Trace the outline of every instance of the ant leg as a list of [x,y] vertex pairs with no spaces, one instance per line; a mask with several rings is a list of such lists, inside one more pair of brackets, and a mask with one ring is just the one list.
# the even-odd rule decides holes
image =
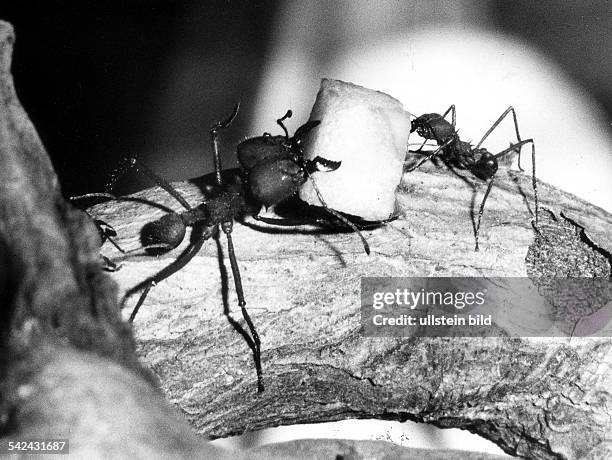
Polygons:
[[535,143],[531,139],[532,147],[532,186],[534,191],[535,211],[535,226],[537,231],[539,216],[539,205],[537,189],[536,171],[535,154]]
[[499,158],[503,156],[511,151],[516,151],[517,145],[519,148],[528,143],[531,143],[532,147],[532,185],[534,192],[534,203],[535,208],[534,212],[535,216],[535,226],[537,227],[539,219],[539,202],[537,190],[536,168],[535,155],[535,143],[533,139],[525,139],[513,145],[499,153],[493,156],[495,159]]
[[187,265],[199,251],[203,245],[204,241],[212,236],[216,227],[206,227],[203,234],[194,242],[190,244],[176,260],[156,274],[152,276],[130,289],[125,293],[121,302],[121,307],[123,307],[128,299],[135,294],[144,289],[137,303],[130,316],[130,322],[132,322],[150,290],[153,286],[173,275]]
[[417,169],[426,162],[432,159],[439,154],[442,150],[442,145],[435,150],[423,158],[415,165],[410,168],[407,169],[406,172],[411,172]]
[[[337,226],[337,222],[322,218],[307,219],[303,218],[272,218],[256,215],[252,218],[257,221],[276,226],[281,226],[292,227],[304,225],[311,225],[315,223],[322,226],[332,227]],[[365,230],[376,229],[389,222],[396,220],[400,216],[394,216],[387,219],[376,221],[364,221],[355,223],[356,227],[361,230]]]
[[524,171],[520,163],[521,155],[520,157],[521,151],[520,147],[524,144],[521,144],[522,141],[520,135],[518,125],[517,116],[515,110],[512,106],[509,106],[492,125],[487,131],[482,138],[475,147],[476,150],[481,146],[484,141],[494,130],[509,113],[512,113],[515,130],[518,142],[514,145],[515,149],[518,144],[518,166],[521,171]]
[[451,138],[446,141],[446,142],[430,153],[424,158],[421,160],[414,166],[408,169],[407,168],[407,172],[411,172],[419,168],[421,165],[437,156],[438,155],[449,145],[456,139],[452,138]]
[[485,204],[491,190],[494,180],[494,175],[488,182],[488,186],[480,206],[477,219],[477,223],[475,229],[475,251],[479,251],[479,230],[484,209]]
[[[413,151],[410,150],[407,152],[412,153],[421,153],[421,152],[423,148],[427,143],[427,139],[425,139],[421,144],[419,148],[417,150]],[[427,155],[427,152],[426,153]]]
[[349,220],[338,212],[330,208],[329,208],[313,178],[308,171],[305,171],[310,180],[314,190],[322,206],[327,212],[335,217],[354,231],[358,235],[362,242],[365,251],[367,255],[370,255],[370,249],[369,245],[367,241],[356,225]]
[[308,225],[314,223],[321,224],[330,223],[322,219],[316,219],[294,218],[273,218],[256,215],[252,216],[254,220],[268,224],[278,226],[284,226],[291,227],[304,225]]
[[444,118],[449,114],[447,113],[451,112],[452,117],[452,125],[454,129],[456,126],[456,111],[455,106],[453,103],[444,113],[442,116],[442,118]]
[[258,334],[247,310],[240,273],[236,258],[231,234],[233,225],[232,221],[221,223],[221,227],[227,238],[229,258],[239,305],[241,309],[242,315],[249,328],[253,341],[253,356],[255,363],[257,378],[257,385],[259,394],[264,391],[262,367],[261,364],[261,342]]
[[223,185],[222,176],[222,168],[218,142],[218,131],[229,127],[237,115],[240,106],[240,102],[236,103],[232,113],[227,119],[218,122],[213,125],[210,130],[211,140],[212,149],[215,168],[216,180],[218,185]]

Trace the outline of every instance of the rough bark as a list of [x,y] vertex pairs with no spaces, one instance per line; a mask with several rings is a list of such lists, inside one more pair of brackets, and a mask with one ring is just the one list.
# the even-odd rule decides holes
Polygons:
[[[481,252],[473,252],[472,216],[483,190],[443,168],[429,166],[405,175],[398,193],[400,219],[365,233],[373,252],[367,257],[357,237],[350,233],[321,233],[306,229],[271,230],[249,221],[234,226],[234,239],[249,309],[262,340],[266,392],[257,394],[251,351],[223,312],[240,318],[231,276],[222,257],[224,242],[208,241],[188,266],[152,290],[135,321],[138,354],[161,383],[165,393],[199,432],[218,437],[279,425],[366,417],[429,422],[441,427],[462,427],[491,439],[509,453],[538,458],[605,458],[611,456],[612,342],[609,338],[535,339],[367,338],[359,335],[359,283],[362,276],[536,276],[541,273],[590,275],[608,273],[612,248],[612,216],[572,196],[541,183],[541,202],[558,220],[547,217],[543,232],[548,239],[537,239],[531,225],[532,196],[529,178],[502,170],[488,201],[481,231]],[[133,394],[133,408],[151,404],[141,422],[119,425],[129,435],[164,439],[163,430],[175,433],[162,447],[173,453],[206,449],[181,426],[147,382],[148,375],[135,360],[129,327],[119,321],[114,284],[101,273],[93,225],[62,201],[55,176],[37,136],[15,98],[7,65],[12,32],[3,24],[2,57],[2,184],[0,232],[10,263],[4,282],[2,313],[3,349],[9,378],[4,377],[3,401],[18,411],[12,422],[19,428],[34,422],[22,408],[45,408],[48,374],[63,369],[51,356],[93,367],[110,382],[118,382],[106,420],[127,415],[120,394]],[[111,224],[118,233],[117,242],[126,249],[138,249],[141,228],[165,212],[139,201],[113,201],[89,210],[93,216]],[[186,246],[188,237],[180,248],[159,257],[121,254],[107,243],[100,251],[123,267],[111,276],[118,283],[120,295],[171,263]],[[180,205],[159,188],[151,188],[135,196],[181,211]],[[203,201],[204,180],[176,185],[191,204]],[[36,401],[29,392],[8,391],[31,383],[44,399]],[[564,245],[560,254],[547,246],[552,239]],[[121,377],[101,371],[109,367],[109,359]],[[135,303],[136,296],[128,299],[127,308]]]
[[[544,250],[548,240],[538,241],[530,223],[531,181],[519,174],[501,174],[488,204],[482,228],[481,252],[475,252],[470,214],[476,192],[461,179],[443,169],[429,168],[406,175],[398,195],[402,217],[378,229],[365,232],[373,253],[365,255],[357,237],[350,233],[319,234],[314,231],[262,231],[253,224],[235,226],[234,237],[249,309],[263,342],[263,363],[267,389],[262,395],[255,392],[255,373],[249,348],[224,315],[224,304],[239,318],[233,283],[225,268],[220,271],[218,245],[211,240],[188,266],[152,290],[135,321],[139,354],[159,378],[167,395],[200,432],[217,437],[278,425],[366,417],[429,422],[440,427],[462,427],[491,439],[509,453],[542,458],[600,458],[609,455],[611,361],[612,343],[609,338],[487,339],[453,338],[364,338],[359,333],[361,276],[526,276],[554,272],[561,276],[609,276],[612,217],[603,211],[542,183],[539,188],[542,204],[558,217],[556,222],[543,211],[541,230],[549,239],[557,234],[562,256]],[[125,249],[139,248],[139,229],[164,213],[141,203],[122,200],[95,207],[91,212],[114,226]],[[157,258],[146,256],[121,257],[109,244],[101,251],[124,266],[114,275],[122,293],[175,260],[182,248]],[[180,211],[180,207],[164,192],[155,187],[135,195]],[[175,184],[192,205],[202,200],[202,181]],[[137,295],[126,302],[133,306]]]

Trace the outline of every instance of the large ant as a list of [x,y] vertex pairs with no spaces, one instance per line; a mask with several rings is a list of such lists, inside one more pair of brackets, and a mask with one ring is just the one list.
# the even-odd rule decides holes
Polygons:
[[[269,218],[257,215],[263,206],[268,207],[282,202],[295,195],[301,185],[316,171],[334,171],[340,167],[340,163],[319,157],[309,160],[305,159],[302,150],[302,142],[307,134],[319,125],[320,121],[309,121],[303,125],[290,137],[283,121],[293,115],[290,110],[277,122],[284,131],[284,136],[273,136],[267,133],[262,136],[245,140],[237,146],[237,155],[242,168],[236,182],[226,180],[234,170],[223,170],[219,153],[218,136],[220,130],[228,128],[238,113],[239,105],[237,103],[232,113],[226,120],[216,123],[210,130],[215,170],[216,185],[204,202],[192,207],[171,184],[132,157],[128,165],[147,176],[176,199],[187,210],[180,213],[171,212],[144,226],[141,231],[141,243],[148,253],[157,255],[175,248],[183,241],[187,227],[194,227],[198,237],[193,237],[188,247],[175,261],[155,275],[128,290],[122,301],[122,306],[129,297],[140,291],[142,293],[129,318],[131,323],[152,287],[180,270],[196,255],[206,240],[219,234],[219,227],[226,236],[230,263],[241,313],[250,331],[250,336],[243,334],[253,353],[257,376],[258,393],[264,390],[261,362],[260,338],[247,310],[241,279],[232,239],[233,220],[241,221],[249,215],[262,222],[281,225],[298,225],[295,221],[287,223],[283,219]],[[325,210],[358,234],[368,255],[369,246],[357,227],[343,215],[327,207],[321,195],[317,192]]]
[[[413,171],[429,160],[439,157],[449,166],[468,170],[477,178],[487,182],[487,188],[479,208],[477,222],[474,229],[475,241],[475,251],[479,251],[479,229],[485,204],[491,190],[498,167],[498,159],[511,152],[518,152],[518,165],[521,172],[520,159],[521,146],[531,143],[532,147],[532,183],[534,192],[535,208],[535,225],[537,229],[539,208],[535,170],[535,145],[533,139],[521,139],[515,110],[512,106],[508,107],[492,125],[474,147],[470,142],[461,141],[455,127],[456,121],[456,113],[455,106],[451,105],[447,111],[442,115],[435,113],[424,114],[411,121],[411,133],[415,132],[425,140],[419,149],[412,153],[420,153],[428,139],[437,142],[438,148],[429,152],[425,152],[426,157],[407,170]],[[517,138],[517,142],[499,153],[493,154],[484,148],[479,147],[509,113],[512,113]],[[452,122],[449,122],[446,118],[450,111],[452,115]]]

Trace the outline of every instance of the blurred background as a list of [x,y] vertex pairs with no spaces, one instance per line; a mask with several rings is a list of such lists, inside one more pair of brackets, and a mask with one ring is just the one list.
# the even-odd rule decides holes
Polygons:
[[[510,103],[517,108],[522,135],[537,139],[538,175],[612,211],[612,156],[610,152],[612,108],[612,33],[612,3],[606,0],[579,1],[551,0],[546,2],[489,0],[377,1],[220,0],[214,1],[129,0],[122,2],[26,1],[1,3],[0,17],[13,23],[17,34],[13,68],[19,97],[34,122],[55,164],[66,196],[102,190],[113,170],[125,156],[137,155],[170,180],[190,178],[212,170],[208,133],[210,125],[228,114],[236,100],[243,106],[233,127],[222,134],[226,167],[236,166],[235,145],[244,138],[276,130],[275,119],[292,107],[296,114],[289,124],[293,129],[307,119],[322,76],[343,79],[384,91],[400,99],[410,113],[442,112],[452,103],[456,103],[461,137],[475,142]],[[501,130],[486,146],[493,150],[506,147],[513,138],[510,131]],[[124,193],[148,186],[148,182],[132,177],[118,185],[117,193]]]
[[[247,137],[278,131],[275,120],[291,107],[296,115],[288,124],[291,131],[307,119],[322,77],[338,78],[387,92],[399,99],[410,113],[444,112],[453,102],[457,107],[457,123],[462,139],[476,142],[509,104],[517,109],[522,138],[534,137],[537,147],[538,177],[612,211],[612,52],[612,1],[549,0],[545,2],[489,0],[320,1],[230,0],[128,0],[121,2],[26,1],[1,3],[0,18],[12,22],[17,34],[13,65],[17,92],[51,156],[66,196],[102,190],[123,157],[137,155],[170,180],[191,178],[212,171],[208,127],[229,114],[235,101],[242,101],[241,111],[231,129],[223,132],[222,144],[226,167],[236,167],[235,145]],[[484,145],[495,153],[515,139],[509,119]],[[127,193],[151,185],[135,176],[119,183],[115,193]]]

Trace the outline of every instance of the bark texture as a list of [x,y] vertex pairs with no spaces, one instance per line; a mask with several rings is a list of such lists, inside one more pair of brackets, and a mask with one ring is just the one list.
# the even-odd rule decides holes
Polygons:
[[[319,234],[315,231],[256,229],[254,222],[235,226],[234,237],[249,309],[263,342],[263,363],[267,389],[262,395],[255,392],[255,374],[250,349],[223,314],[226,307],[235,319],[240,318],[231,275],[220,257],[224,244],[210,240],[188,266],[153,289],[135,320],[139,354],[157,375],[166,393],[200,432],[217,437],[284,424],[320,422],[348,418],[379,418],[428,422],[441,427],[460,427],[490,438],[509,453],[538,458],[604,458],[610,454],[609,433],[612,428],[610,398],[612,343],[609,338],[474,339],[470,338],[368,338],[360,336],[360,277],[365,276],[440,276],[531,277],[537,285],[537,275],[578,276],[609,276],[612,218],[603,211],[542,183],[539,189],[544,210],[539,238],[532,229],[528,203],[532,203],[529,179],[517,174],[502,172],[487,207],[481,233],[481,251],[475,253],[470,211],[481,195],[463,180],[445,170],[431,167],[406,175],[398,193],[402,217],[381,228],[364,233],[372,248],[372,256],[365,255],[357,237],[350,233]],[[140,202],[122,201],[96,206],[91,213],[113,224],[119,235],[118,242],[127,249],[139,248],[139,228],[165,213]],[[114,276],[123,292],[173,262],[184,246],[161,257],[122,256],[107,244],[101,252],[124,265]],[[202,180],[175,185],[193,206],[204,199]],[[135,196],[181,211],[166,193],[155,187]],[[136,296],[127,300],[127,307],[134,306]],[[533,311],[534,322],[544,313]],[[608,293],[600,308],[612,298]]]
[[[536,284],[539,275],[609,277],[612,246],[612,216],[562,191],[540,184],[540,199],[547,209],[538,237],[531,227],[532,192],[529,178],[502,169],[488,202],[481,230],[481,252],[474,252],[472,217],[484,190],[463,177],[430,165],[405,176],[397,193],[400,218],[377,229],[364,232],[373,252],[367,256],[355,234],[299,229],[269,229],[251,221],[234,225],[234,240],[249,310],[261,337],[266,391],[258,395],[251,351],[228,317],[240,318],[223,239],[208,241],[188,266],[152,289],[134,324],[138,354],[160,383],[166,395],[199,432],[216,438],[283,424],[330,421],[348,418],[378,418],[427,422],[442,427],[461,427],[489,438],[509,453],[538,458],[607,458],[612,456],[612,340],[608,338],[507,339],[433,338],[366,338],[359,334],[360,280],[362,276],[440,276],[531,277]],[[54,172],[34,130],[16,99],[8,68],[13,34],[7,23],[0,23],[1,70],[0,145],[0,256],[4,261],[1,280],[4,432],[39,433],[74,422],[84,440],[89,426],[102,427],[93,437],[104,448],[106,428],[123,441],[114,445],[119,455],[139,452],[139,442],[150,450],[185,457],[211,449],[190,433],[151,385],[154,378],[136,360],[130,327],[119,319],[115,281],[120,295],[173,262],[189,242],[160,257],[132,254],[126,257],[106,243],[100,252],[122,266],[111,278],[101,273],[96,230],[90,221],[63,201]],[[141,227],[166,213],[148,201],[181,212],[180,205],[162,189],[152,188],[136,194],[136,200],[111,201],[88,211],[113,226],[118,234],[117,242],[126,250],[139,249]],[[175,185],[193,206],[206,199],[206,178]],[[349,458],[369,457],[366,451],[324,451]],[[373,458],[397,458],[392,448]],[[85,403],[94,407],[87,421],[82,418]],[[126,299],[125,318],[138,296]],[[90,397],[102,388],[106,397]]]

